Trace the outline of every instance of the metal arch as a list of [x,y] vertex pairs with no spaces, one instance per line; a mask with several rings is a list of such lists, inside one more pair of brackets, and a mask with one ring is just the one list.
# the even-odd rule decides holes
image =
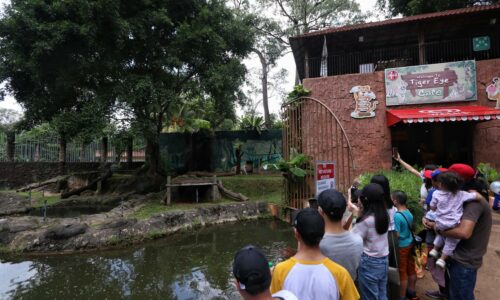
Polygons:
[[340,127],[343,134],[347,142],[348,147],[349,151],[349,156],[350,156],[353,169],[357,169],[355,167],[353,154],[351,145],[345,130],[340,121],[333,111],[327,106],[322,102],[315,98],[306,96],[296,98],[288,102],[287,102],[282,105],[282,109],[283,109],[292,104],[296,102],[300,102],[303,100],[310,100],[315,102],[319,104],[325,108],[335,119],[337,123]]
[[[317,99],[308,96],[295,99],[282,105],[282,110],[284,114],[283,141],[283,155],[285,159],[290,159],[292,149],[308,155],[317,161],[332,160],[336,162],[336,169],[337,189],[343,192],[348,192],[355,169],[352,147],[345,130],[339,119],[331,109]],[[288,209],[299,209],[308,206],[308,200],[315,197],[316,193],[314,163],[307,168],[308,175],[302,180],[296,180],[285,173],[284,190],[284,200]]]

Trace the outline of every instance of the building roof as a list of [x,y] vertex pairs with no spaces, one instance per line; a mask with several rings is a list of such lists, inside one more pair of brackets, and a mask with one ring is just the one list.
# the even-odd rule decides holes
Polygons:
[[420,21],[440,18],[450,16],[456,16],[472,14],[479,12],[500,10],[500,4],[495,4],[493,5],[480,5],[459,9],[418,15],[401,18],[390,19],[382,21],[351,25],[340,27],[333,27],[304,34],[296,36],[290,37],[290,40],[299,39],[306,37],[318,36],[340,32],[354,31],[363,29],[379,27],[398,24],[416,22]]

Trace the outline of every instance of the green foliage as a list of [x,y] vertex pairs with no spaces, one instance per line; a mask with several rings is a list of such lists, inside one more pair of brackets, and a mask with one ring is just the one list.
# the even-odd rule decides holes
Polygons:
[[241,119],[239,127],[243,130],[254,130],[260,133],[263,130],[264,126],[264,120],[262,116],[259,116],[255,114],[245,114]]
[[292,101],[298,98],[310,95],[311,91],[310,90],[305,88],[302,84],[298,84],[300,85],[296,85],[292,91],[287,95],[287,101]]
[[420,220],[422,219],[424,212],[419,203],[420,201],[420,189],[422,182],[422,180],[413,174],[406,170],[400,171],[394,171],[382,170],[377,172],[371,173],[365,173],[360,176],[360,181],[363,186],[369,183],[372,176],[377,174],[381,174],[387,177],[390,183],[391,191],[400,190],[405,192],[408,197],[408,201],[407,205],[410,210],[414,216],[415,224],[418,228],[421,228],[421,224]]
[[307,155],[299,153],[294,149],[292,149],[289,161],[282,159],[276,164],[265,165],[268,167],[272,167],[284,173],[288,176],[293,180],[299,180],[304,178],[308,173],[306,170],[311,167],[311,159]]
[[496,3],[500,2],[496,0],[491,1],[479,0],[435,0],[431,1],[423,0],[377,0],[378,5],[382,10],[387,10],[390,15],[395,16],[401,14],[404,16],[408,16],[426,13],[436,12],[467,7],[479,4],[483,5]]
[[11,93],[26,109],[27,119],[33,124],[51,120],[59,133],[70,136],[97,122],[79,118],[87,111],[93,111],[95,118],[102,108],[119,110],[121,115],[130,125],[139,130],[147,142],[146,158],[150,173],[159,173],[159,135],[164,126],[169,123],[170,112],[181,106],[189,99],[199,99],[200,103],[211,103],[213,116],[219,116],[219,122],[234,114],[234,103],[243,98],[240,90],[246,70],[241,62],[251,50],[253,43],[253,32],[250,28],[252,20],[248,16],[236,15],[222,1],[186,0],[182,1],[88,0],[62,1],[13,1],[7,9],[0,22],[0,82],[6,81],[7,85],[1,91]]
[[500,173],[488,163],[480,163],[477,168],[480,173],[484,175],[485,179],[490,183],[496,180],[500,179]]

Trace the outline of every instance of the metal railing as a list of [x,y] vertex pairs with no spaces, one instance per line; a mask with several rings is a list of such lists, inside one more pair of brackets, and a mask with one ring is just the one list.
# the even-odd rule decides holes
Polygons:
[[[7,136],[4,132],[0,132],[0,162],[6,162],[10,161],[21,162],[59,162],[59,157],[60,141],[58,136],[50,135],[34,138],[25,136],[21,133],[16,135],[14,146],[13,160],[8,156],[8,145]],[[118,159],[122,162],[127,162],[126,151],[118,153],[114,146],[113,140],[108,138],[106,149],[105,147],[102,139],[95,140],[87,144],[72,142],[68,142],[66,146],[66,162],[104,162],[104,153],[107,149],[107,153],[106,162],[116,162],[120,153],[121,155]],[[140,140],[136,140],[133,145],[132,160],[135,162],[145,161],[145,146],[144,142]]]
[[490,49],[483,51],[474,51],[473,46],[472,38],[432,42],[421,45],[413,44],[402,46],[372,49],[360,51],[355,51],[347,53],[330,53],[325,61],[320,57],[306,59],[305,76],[308,78],[320,77],[322,63],[327,65],[327,75],[330,76],[347,74],[364,73],[384,70],[387,68],[402,67],[423,64],[429,64],[467,60],[484,60],[496,58],[500,58],[500,35],[490,35]]

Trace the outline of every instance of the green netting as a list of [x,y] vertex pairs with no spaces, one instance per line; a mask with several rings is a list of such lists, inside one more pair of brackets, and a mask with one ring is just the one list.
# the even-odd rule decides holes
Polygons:
[[259,133],[255,131],[220,131],[213,133],[207,133],[203,132],[195,133],[174,133],[162,134],[160,141],[161,152],[164,162],[169,170],[177,172],[182,172],[199,170],[212,171],[230,171],[236,164],[235,145],[242,144],[243,155],[241,161],[243,165],[247,162],[252,162],[254,168],[258,168],[264,164],[276,162],[281,158],[282,150],[282,130],[270,130]]

